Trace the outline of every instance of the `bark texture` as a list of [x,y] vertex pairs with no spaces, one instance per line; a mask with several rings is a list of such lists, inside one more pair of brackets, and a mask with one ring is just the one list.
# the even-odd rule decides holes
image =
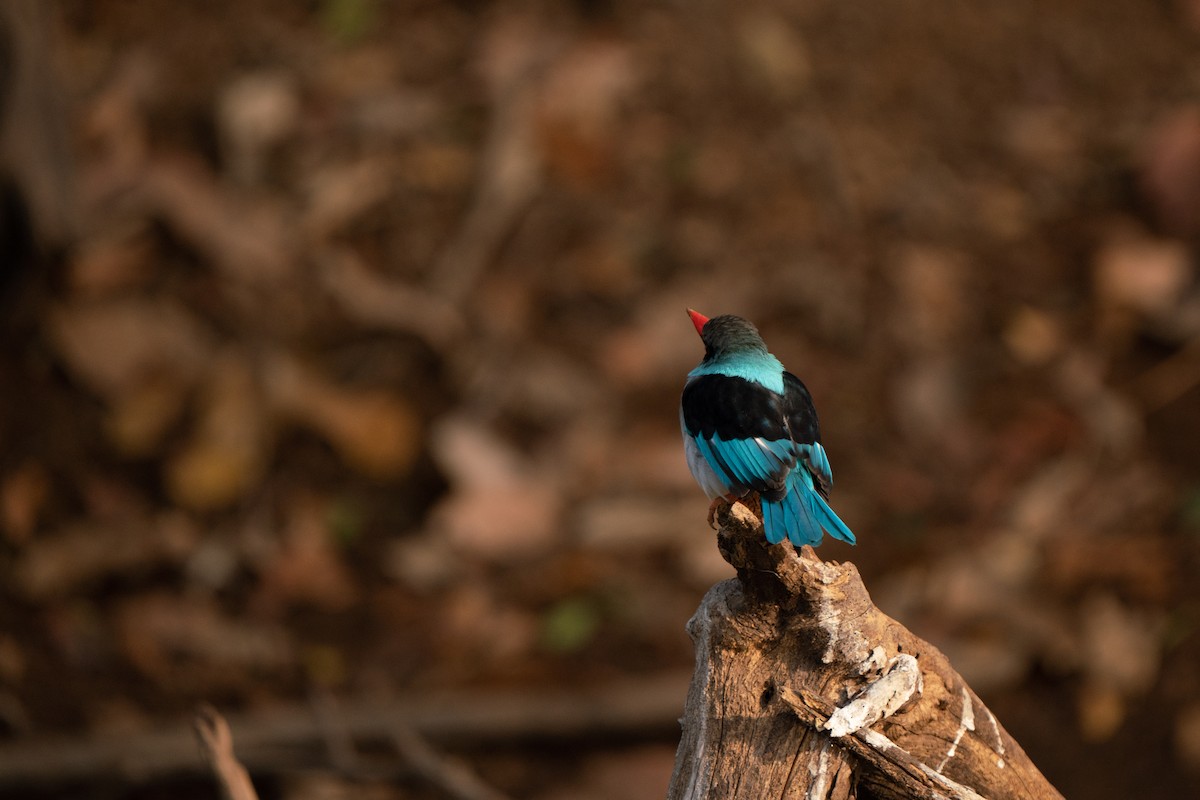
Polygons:
[[696,665],[682,722],[683,732],[667,800],[762,798],[1012,798],[1042,800],[1061,797],[941,653],[874,606],[853,564],[820,561],[810,547],[766,544],[758,518],[740,504],[720,510],[719,546],[739,576],[711,588],[687,627],[696,647]]

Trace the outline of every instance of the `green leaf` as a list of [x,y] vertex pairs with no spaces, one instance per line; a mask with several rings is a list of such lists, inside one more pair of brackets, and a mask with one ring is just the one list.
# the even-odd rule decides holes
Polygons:
[[595,601],[590,598],[570,598],[560,602],[549,610],[542,622],[541,641],[543,648],[558,653],[571,653],[579,651],[593,639],[599,628],[602,615]]
[[322,0],[320,14],[323,27],[331,37],[343,44],[351,44],[361,39],[375,27],[378,14],[378,0]]

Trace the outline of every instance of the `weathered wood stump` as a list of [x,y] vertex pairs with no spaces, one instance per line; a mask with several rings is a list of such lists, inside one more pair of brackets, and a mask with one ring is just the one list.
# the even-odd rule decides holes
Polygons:
[[810,547],[766,544],[758,518],[738,504],[719,511],[721,553],[738,570],[738,577],[713,586],[687,626],[696,648],[696,667],[687,699],[682,734],[667,800],[762,798],[1016,798],[1040,800],[1062,798],[939,651],[875,608],[854,565],[820,561]]

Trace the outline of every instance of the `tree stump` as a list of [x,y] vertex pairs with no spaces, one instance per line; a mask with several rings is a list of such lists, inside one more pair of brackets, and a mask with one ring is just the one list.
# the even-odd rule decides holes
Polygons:
[[1062,798],[940,652],[874,607],[854,565],[820,561],[810,546],[768,545],[757,517],[738,503],[720,510],[719,547],[739,575],[711,588],[687,626],[696,648],[696,665],[682,721],[683,730],[667,800],[794,798],[1019,798],[1027,800]]

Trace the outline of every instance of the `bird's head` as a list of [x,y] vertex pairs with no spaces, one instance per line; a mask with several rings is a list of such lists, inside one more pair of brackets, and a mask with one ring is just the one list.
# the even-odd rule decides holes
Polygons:
[[709,362],[720,359],[754,352],[767,354],[767,348],[755,326],[743,318],[733,315],[724,315],[708,318],[693,309],[688,309],[688,313],[706,349],[704,361]]

